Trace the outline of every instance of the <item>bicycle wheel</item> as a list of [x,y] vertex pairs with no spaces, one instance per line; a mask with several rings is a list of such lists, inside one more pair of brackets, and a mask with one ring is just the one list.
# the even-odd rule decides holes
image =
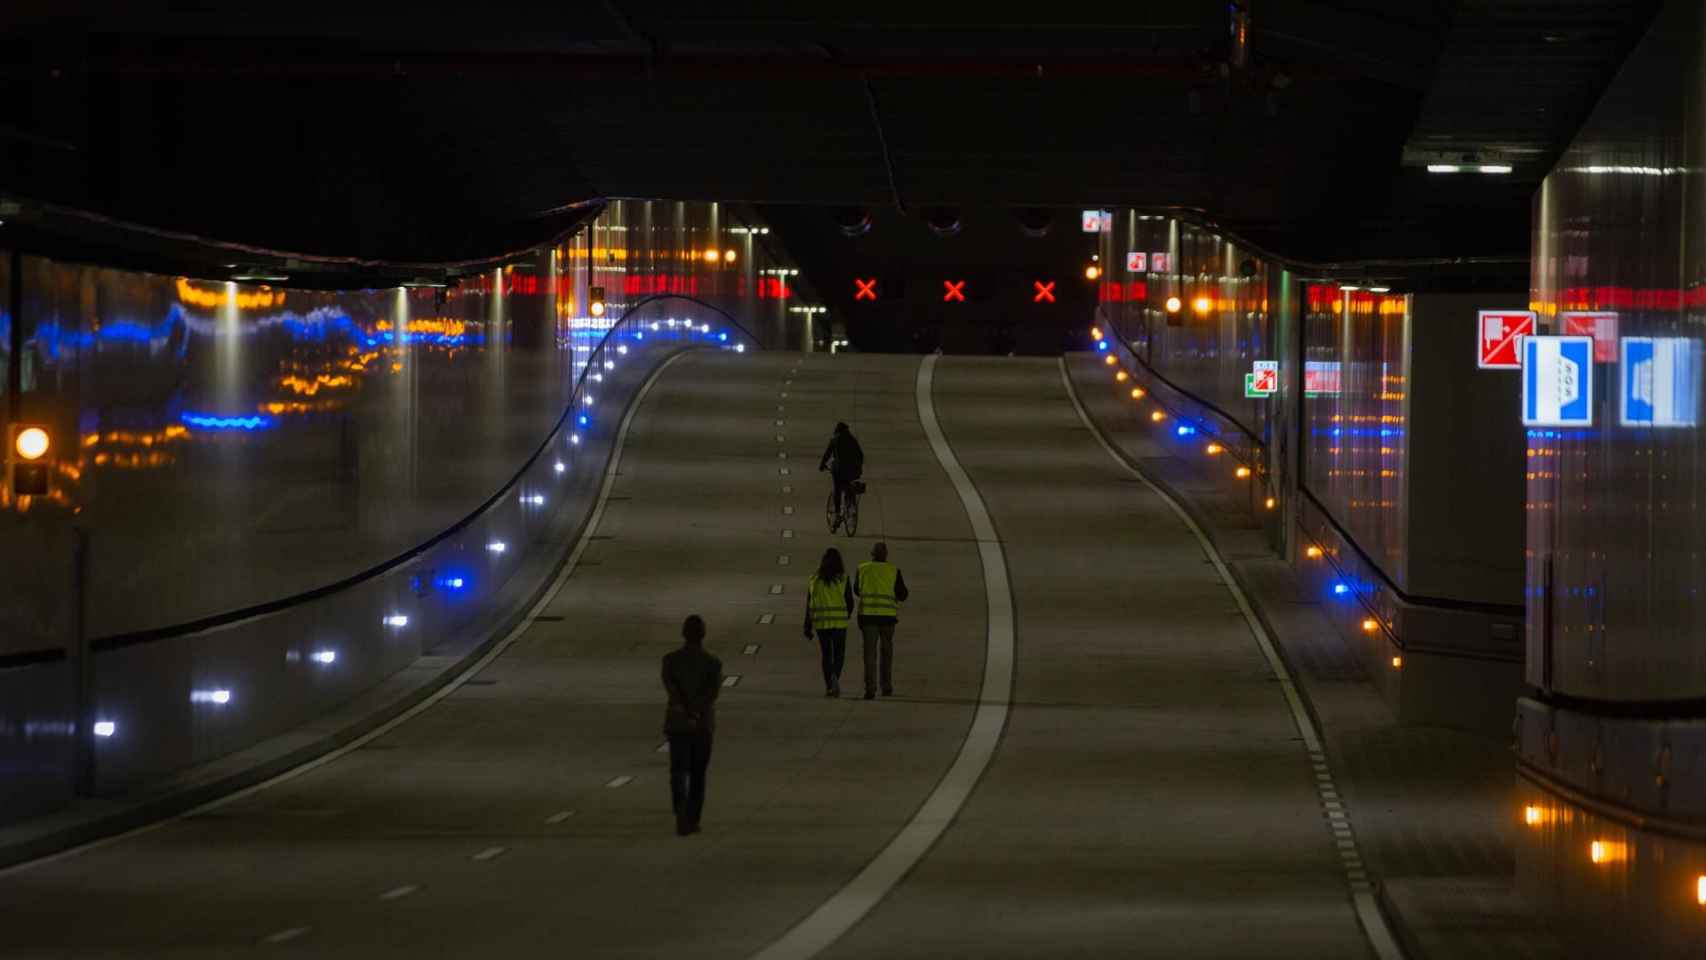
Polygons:
[[846,536],[852,537],[856,535],[858,526],[860,495],[849,493],[846,509],[843,519],[843,531]]
[[836,532],[841,520],[836,511],[835,492],[832,486],[827,499],[825,507],[825,518],[831,535]]

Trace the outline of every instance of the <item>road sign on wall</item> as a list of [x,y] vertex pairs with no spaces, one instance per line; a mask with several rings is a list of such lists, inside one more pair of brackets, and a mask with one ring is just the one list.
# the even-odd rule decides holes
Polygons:
[[1525,336],[1522,340],[1521,351],[1523,391],[1523,424],[1529,426],[1592,426],[1593,338],[1583,336]]
[[1339,361],[1306,361],[1304,372],[1304,396],[1335,395],[1340,394],[1341,366]]
[[1594,358],[1596,362],[1603,363],[1615,362],[1618,358],[1618,314],[1614,312],[1567,312],[1560,314],[1562,334],[1569,335],[1583,335],[1592,337],[1595,343]]
[[1165,273],[1170,272],[1170,255],[1166,252],[1155,252],[1150,255],[1149,259],[1152,272],[1161,273]]
[[1278,361],[1254,361],[1252,365],[1253,387],[1256,391],[1264,395],[1275,393],[1278,388]]
[[1147,268],[1147,254],[1143,252],[1128,252],[1126,265],[1128,272],[1137,273],[1145,272]]
[[1535,314],[1531,311],[1511,311],[1483,310],[1478,312],[1477,338],[1478,348],[1478,366],[1483,369],[1517,369],[1524,366],[1519,352],[1522,339],[1535,333]]
[[1676,427],[1695,426],[1698,420],[1701,359],[1701,343],[1695,339],[1674,337],[1656,338],[1632,337],[1621,341],[1619,421],[1624,426]]

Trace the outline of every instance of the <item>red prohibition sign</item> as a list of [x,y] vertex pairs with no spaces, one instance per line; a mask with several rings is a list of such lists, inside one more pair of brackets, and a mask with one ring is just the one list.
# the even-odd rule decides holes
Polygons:
[[1053,291],[1057,283],[1053,281],[1045,283],[1041,281],[1034,281],[1034,285],[1036,292],[1033,301],[1040,303],[1046,302],[1050,303],[1057,302]]
[[855,300],[866,300],[875,301],[877,297],[876,292],[877,278],[874,277],[868,280],[855,278],[856,289]]
[[965,279],[957,282],[943,280],[944,288],[943,302],[966,302],[963,290],[966,283]]

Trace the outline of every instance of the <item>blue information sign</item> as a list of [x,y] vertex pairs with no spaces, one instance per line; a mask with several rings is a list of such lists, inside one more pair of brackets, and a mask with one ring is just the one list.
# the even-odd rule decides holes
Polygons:
[[1522,342],[1523,422],[1527,426],[1592,426],[1593,337],[1584,336],[1526,336]]

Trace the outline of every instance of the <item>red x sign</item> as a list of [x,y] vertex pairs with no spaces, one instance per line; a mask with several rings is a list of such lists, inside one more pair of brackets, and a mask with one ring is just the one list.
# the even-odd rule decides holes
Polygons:
[[957,282],[943,280],[944,288],[943,302],[966,302],[963,289],[966,283],[965,279]]
[[868,280],[855,278],[856,289],[855,300],[865,300],[874,301],[878,298],[876,292],[877,278],[874,277]]
[[1034,286],[1036,290],[1033,300],[1039,303],[1050,303],[1057,302],[1053,291],[1057,283],[1053,281],[1045,283],[1041,281],[1034,281]]

